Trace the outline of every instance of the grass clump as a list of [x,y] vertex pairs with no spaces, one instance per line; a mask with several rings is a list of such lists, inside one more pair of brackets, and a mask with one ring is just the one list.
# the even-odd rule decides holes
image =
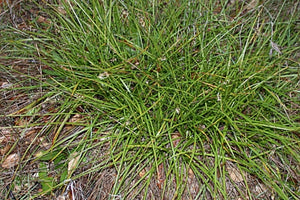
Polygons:
[[[16,47],[23,47],[25,57],[29,53],[49,68],[42,71],[48,78],[43,82],[48,92],[40,105],[54,98],[56,107],[39,134],[47,133],[47,139],[52,142],[51,147],[36,157],[41,161],[56,162],[55,167],[61,170],[55,184],[43,184],[43,193],[62,189],[65,183],[83,180],[94,189],[77,192],[83,196],[96,195],[91,191],[104,190],[103,180],[97,175],[109,171],[113,177],[107,182],[108,187],[105,194],[96,193],[102,198],[113,199],[157,198],[192,199],[214,198],[264,198],[269,195],[282,199],[297,198],[299,190],[295,181],[299,170],[296,166],[299,162],[299,109],[297,99],[299,95],[299,64],[294,57],[299,48],[297,41],[300,35],[296,31],[296,10],[292,8],[289,20],[281,21],[284,4],[276,14],[269,9],[270,2],[254,5],[237,1],[232,4],[220,1],[79,1],[74,0],[51,4],[46,11],[51,21],[46,28],[33,32],[27,31],[22,33],[28,38],[12,42]],[[78,157],[74,167],[70,170],[70,162]],[[62,160],[69,161],[62,164]]]

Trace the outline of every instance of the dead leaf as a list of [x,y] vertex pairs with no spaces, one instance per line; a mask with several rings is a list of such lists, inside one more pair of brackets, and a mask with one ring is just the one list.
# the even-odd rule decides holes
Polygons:
[[45,21],[45,17],[41,16],[39,16],[37,20],[38,23],[41,23]]
[[157,180],[158,178],[157,183],[157,185],[159,189],[161,189],[163,184],[165,180],[164,167],[162,162],[158,167],[157,172]]
[[127,10],[123,10],[121,16],[123,19],[127,19],[129,15],[129,12]]
[[3,88],[10,88],[14,85],[13,84],[6,82],[0,82],[1,87],[0,85],[0,87]]
[[146,25],[146,24],[144,16],[140,15],[138,15],[139,22],[142,27],[144,28]]
[[190,199],[195,199],[195,198],[199,192],[199,188],[200,186],[194,173],[192,169],[190,168],[188,168],[188,178],[187,183],[189,186],[189,191],[191,192],[192,198]]
[[239,183],[243,181],[244,180],[242,175],[238,169],[237,169],[233,166],[226,166],[226,169],[230,177],[235,183]]
[[15,139],[13,138],[11,129],[5,128],[6,129],[2,129],[0,133],[1,134],[0,141],[1,144],[5,144],[9,142],[10,141],[15,141]]
[[50,148],[52,144],[48,142],[47,141],[45,138],[40,137],[39,139],[38,137],[39,144],[40,146],[46,149],[49,149]]
[[142,178],[146,173],[145,167],[144,169],[143,169],[139,172],[139,176]]
[[72,152],[74,153],[70,154],[69,159],[70,157],[70,160],[68,164],[68,176],[70,177],[72,174],[74,170],[74,168],[75,170],[77,166],[80,159],[80,155],[78,155],[78,152]]
[[25,132],[25,136],[23,137],[27,138],[33,136],[37,135],[35,134],[39,132],[41,128],[33,128],[31,129],[30,129]]
[[20,158],[18,154],[14,153],[14,154],[9,155],[4,161],[2,164],[3,169],[4,168],[8,168],[7,169],[15,166],[18,165]]
[[5,136],[1,136],[0,139],[0,143],[6,143],[7,142],[7,138]]
[[195,177],[195,175],[192,169],[190,167],[188,170],[188,175],[190,179],[196,178]]
[[55,199],[58,200],[65,200],[66,198],[66,196],[64,195],[60,195]]
[[57,9],[58,12],[63,15],[66,15],[67,13],[63,6],[59,6]]
[[30,119],[29,119],[25,117],[23,118],[19,118],[19,119],[15,121],[15,125],[17,126],[26,127],[28,126],[29,122]]
[[175,132],[171,135],[173,146],[176,147],[180,141],[180,138],[181,136],[179,132]]
[[266,193],[268,189],[267,188],[264,184],[262,184],[258,183],[255,187],[255,189],[254,189],[257,194],[259,194]]
[[74,116],[70,118],[69,122],[72,123],[79,122],[83,117],[83,116],[79,114],[75,114]]
[[100,74],[99,73],[98,77],[101,81],[102,80],[109,77],[109,73],[108,72],[104,72]]
[[251,10],[257,7],[259,3],[259,0],[253,0],[247,4],[244,9],[244,11],[247,10]]
[[10,150],[11,146],[12,145],[7,144],[9,145],[7,145],[3,148],[1,148],[0,153],[2,155],[4,155]]
[[38,23],[42,23],[51,24],[51,21],[48,19],[42,16],[38,16],[37,21]]

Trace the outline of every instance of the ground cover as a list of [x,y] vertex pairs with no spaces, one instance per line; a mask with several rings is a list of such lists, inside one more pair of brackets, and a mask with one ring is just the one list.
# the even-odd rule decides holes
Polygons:
[[299,41],[299,3],[288,1],[221,1],[75,1],[23,1],[2,5],[1,24],[1,122],[1,174],[2,198],[32,199],[186,199],[299,199]]

